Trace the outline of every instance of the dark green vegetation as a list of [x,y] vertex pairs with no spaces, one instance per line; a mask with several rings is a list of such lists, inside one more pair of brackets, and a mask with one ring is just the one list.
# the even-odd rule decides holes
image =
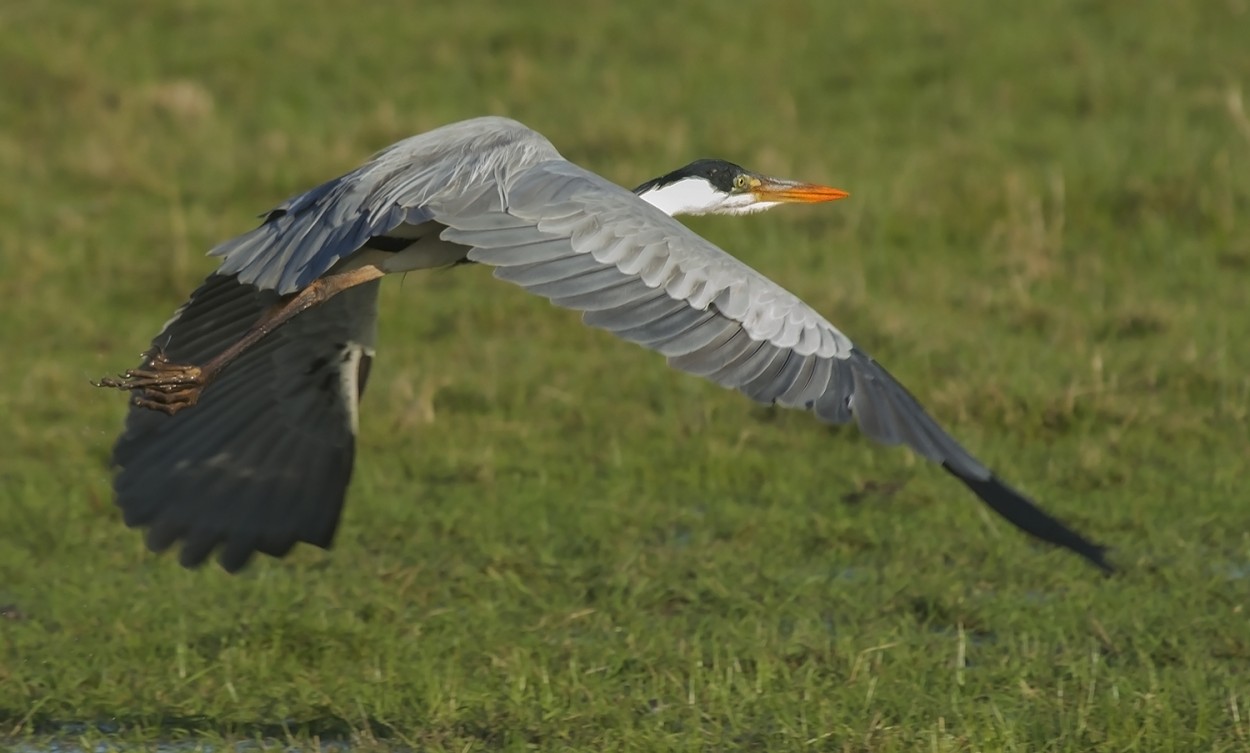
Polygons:
[[[0,737],[54,734],[67,722],[110,722],[120,741],[337,738],[369,748],[598,750],[731,749],[906,751],[1244,750],[1250,743],[1250,510],[1246,484],[1250,398],[1250,8],[1243,2],[1047,3],[897,1],[870,3],[480,3],[178,2],[0,4],[0,419]],[[510,114],[547,134],[568,157],[629,186],[704,155],[851,190],[849,202],[691,224],[808,300],[895,373],[938,418],[1005,477],[1091,537],[1112,545],[1123,575],[1112,578],[1015,532],[940,470],[799,415],[767,410],[687,376],[472,267],[387,282],[379,357],[365,403],[357,475],[334,553],[301,548],[287,562],[261,561],[236,578],[148,554],[111,505],[107,455],[124,410],[123,396],[91,389],[88,380],[132,365],[158,327],[213,265],[201,254],[283,198],[353,166],[379,147],[441,123],[483,113]]]

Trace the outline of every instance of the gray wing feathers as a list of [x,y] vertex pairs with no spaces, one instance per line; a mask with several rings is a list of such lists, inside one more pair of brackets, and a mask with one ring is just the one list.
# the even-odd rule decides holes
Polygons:
[[[149,526],[148,545],[158,552],[183,539],[181,561],[190,566],[201,562],[220,546],[219,559],[228,570],[240,569],[254,551],[280,556],[299,540],[328,547],[338,520],[353,461],[357,402],[373,347],[377,282],[349,290],[299,316],[241,355],[203,394],[197,406],[172,416],[142,408],[130,407],[124,431],[114,449],[115,489],[128,526]],[[238,339],[280,297],[227,276],[213,275],[154,339],[174,361],[201,363]]]
[[360,170],[311,191],[311,198],[296,197],[268,214],[264,223],[255,229],[212,249],[210,255],[224,257],[217,274],[237,276],[240,281],[284,294],[302,289],[340,260],[361,248],[370,237],[386,234],[402,224],[419,224],[429,219],[426,212],[393,205],[377,210],[366,209],[370,194],[363,184]]
[[490,209],[530,223],[530,236],[520,227],[510,228],[493,237],[467,229],[456,214],[437,217],[450,227],[442,237],[474,247],[469,258],[491,264],[509,254],[506,247],[520,239],[568,238],[569,253],[588,254],[603,264],[642,281],[648,288],[665,290],[672,298],[683,300],[695,308],[707,310],[714,302],[720,312],[744,325],[751,337],[826,356],[849,351],[851,344],[841,333],[796,297],[655,208],[640,201],[632,193],[570,163],[558,161],[539,164],[519,174],[506,193],[507,206],[496,205]]
[[[931,418],[915,398],[877,362],[856,348],[850,360],[854,382],[847,394],[850,407],[867,434],[888,443],[905,443],[923,457],[945,465],[958,475],[980,479],[991,478],[991,472],[959,444]],[[875,427],[875,433],[865,426],[866,420]]]
[[785,290],[623,190],[567,162],[544,163],[520,174],[504,196],[484,191],[461,205],[464,213],[436,211],[436,219],[447,226],[441,238],[469,247],[468,259],[495,266],[495,275],[568,308],[582,311],[585,323],[662,353],[673,367],[711,379],[759,402],[808,409],[827,422],[843,424],[855,418],[866,435],[885,444],[906,443],[923,456],[975,478],[989,478],[989,472],[948,435],[894,379],[825,320]]
[[368,238],[389,233],[401,225],[420,225],[441,212],[466,214],[475,201],[500,203],[496,181],[506,181],[513,172],[560,156],[547,139],[517,122],[505,118],[485,117],[453,124],[399,142],[351,172],[294,197],[267,213],[261,226],[210,251],[210,255],[224,258],[217,273],[237,276],[240,281],[287,294],[299,290],[330,269],[338,261],[361,248]]

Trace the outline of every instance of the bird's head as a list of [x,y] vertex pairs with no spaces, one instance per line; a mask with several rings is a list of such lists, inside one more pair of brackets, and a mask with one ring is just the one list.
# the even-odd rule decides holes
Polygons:
[[670,215],[730,214],[737,215],[759,212],[785,203],[814,203],[831,201],[847,197],[847,192],[830,187],[760,175],[733,163],[717,159],[702,159],[640,185],[634,191],[639,197]]

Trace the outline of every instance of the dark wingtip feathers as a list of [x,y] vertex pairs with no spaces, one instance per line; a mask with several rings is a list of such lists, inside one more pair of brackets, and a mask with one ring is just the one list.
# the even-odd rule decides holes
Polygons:
[[[377,292],[376,282],[346,291],[289,323],[240,357],[205,393],[197,407],[172,417],[132,406],[112,457],[116,498],[127,527],[147,529],[147,548],[159,553],[181,545],[177,558],[183,567],[198,568],[214,556],[226,572],[240,571],[258,552],[280,558],[300,541],[328,549],[337,528],[355,454],[353,411],[367,373]],[[221,351],[245,332],[277,296],[215,274],[197,291],[160,336],[169,340],[173,357],[195,363]]]
[[992,475],[983,480],[963,474],[944,463],[942,467],[965,484],[994,511],[1021,530],[1039,539],[1075,552],[1108,575],[1115,573],[1115,567],[1106,559],[1108,548],[1091,542],[1043,511],[1022,494]]

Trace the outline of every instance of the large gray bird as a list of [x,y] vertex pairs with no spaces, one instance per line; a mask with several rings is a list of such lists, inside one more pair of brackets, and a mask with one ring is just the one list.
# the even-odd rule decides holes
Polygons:
[[847,195],[836,189],[766,177],[721,160],[701,160],[628,191],[562,158],[546,138],[511,119],[484,117],[456,123],[399,142],[349,173],[290,199],[265,215],[261,226],[210,251],[223,262],[164,327],[141,366],[100,384],[132,391],[132,406],[113,454],[117,499],[129,527],[146,526],[148,547],[159,552],[182,540],[181,564],[198,566],[218,547],[221,566],[234,572],[256,551],[282,557],[300,540],[328,548],[334,536],[353,464],[358,405],[374,350],[378,279],[391,273],[472,262],[493,266],[495,276],[582,313],[584,322],[661,353],[673,367],[705,377],[763,403],[805,409],[828,423],[856,421],[869,437],[886,444],[902,443],[949,471],[1001,516],[1035,537],[1072,550],[1109,573],[1104,548],[1086,540],[1004,483],[941,428],[901,384],[818,313],[787,291],[672,219],[676,214],[746,214],[785,203],[830,201]]

